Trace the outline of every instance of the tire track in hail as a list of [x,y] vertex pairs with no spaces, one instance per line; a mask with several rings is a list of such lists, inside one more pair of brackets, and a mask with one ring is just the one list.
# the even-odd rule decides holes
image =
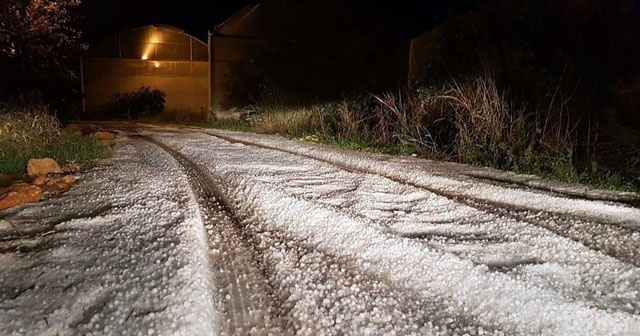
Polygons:
[[361,173],[379,176],[411,187],[425,190],[434,194],[473,208],[483,212],[507,218],[545,229],[555,234],[579,243],[590,249],[600,252],[624,263],[640,268],[640,247],[634,237],[639,232],[633,229],[612,224],[605,224],[592,221],[573,215],[555,213],[548,211],[536,211],[522,207],[515,206],[499,202],[494,202],[464,197],[451,192],[429,187],[387,174],[381,174],[364,169],[347,165],[286,149],[256,143],[218,134],[213,134],[205,131],[189,129],[189,131],[197,132],[232,143],[237,143],[258,148],[273,150],[325,163],[352,173]]
[[227,322],[223,334],[234,335],[265,334],[279,330],[280,322],[271,318],[272,306],[266,296],[268,286],[262,278],[262,273],[254,261],[252,248],[244,243],[242,234],[240,230],[240,222],[233,209],[225,200],[225,196],[220,189],[199,166],[177,151],[151,137],[136,133],[129,133],[129,137],[142,139],[155,145],[171,155],[182,167],[187,175],[191,186],[194,192],[208,232],[210,255],[215,243],[220,251],[217,262],[211,266],[219,269],[216,275],[216,282],[223,287],[220,300]]
[[[280,253],[274,258],[272,253],[264,253],[275,246],[285,247],[285,258],[297,258],[296,269],[290,272],[316,273],[318,268],[326,270],[333,266],[347,277],[346,282],[359,280],[357,290],[368,291],[365,299],[377,298],[381,297],[389,300],[402,302],[403,306],[399,307],[388,314],[400,312],[404,318],[411,318],[419,326],[433,325],[441,331],[454,330],[468,330],[473,333],[478,329],[488,333],[495,331],[499,334],[505,334],[497,326],[480,321],[475,315],[469,315],[461,311],[450,311],[444,303],[437,301],[417,302],[414,297],[422,295],[403,285],[399,285],[388,278],[356,267],[357,260],[338,256],[331,252],[308,243],[306,238],[293,237],[278,229],[269,231],[257,230],[250,225],[243,229],[243,236],[246,240],[255,242],[259,249],[265,249],[262,254],[272,257],[265,257],[265,276],[276,288],[276,292],[283,296],[278,300],[278,306],[272,315],[281,322],[283,331],[268,334],[275,335],[301,334],[296,319],[300,318],[300,312],[291,312],[298,309],[296,295],[292,294],[289,290],[301,291],[298,285],[305,285],[304,280],[290,287],[286,282],[291,280],[279,270],[278,263],[282,262]],[[300,267],[301,257],[315,254],[320,254],[324,256],[324,260],[320,263],[315,265],[311,263]],[[345,284],[343,280],[331,273],[322,273],[326,278],[322,278],[322,283],[331,282],[336,288]],[[354,289],[351,284],[338,291],[334,288],[330,292],[335,294],[338,298],[347,295],[341,291],[348,292]],[[320,329],[331,335],[335,334],[340,335],[345,331],[338,328],[336,332],[332,329]],[[325,302],[317,303],[327,309],[328,314],[331,310]],[[335,305],[338,300],[334,297],[330,304]],[[355,293],[352,294],[360,297],[364,295]],[[159,141],[151,137],[150,141]],[[230,211],[234,207],[229,203]],[[160,142],[159,146],[167,146]],[[337,323],[334,327],[341,327]]]

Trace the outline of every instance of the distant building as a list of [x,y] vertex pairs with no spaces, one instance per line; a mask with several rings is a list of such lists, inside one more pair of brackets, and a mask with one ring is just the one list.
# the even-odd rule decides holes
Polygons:
[[216,26],[210,37],[210,45],[212,78],[211,87],[212,95],[211,110],[217,114],[233,108],[245,105],[251,101],[251,93],[256,91],[249,85],[256,82],[246,77],[251,75],[251,71],[246,71],[251,54],[262,45],[262,40],[264,36],[263,15],[260,4],[252,4],[244,8],[224,22]]
[[109,38],[90,50],[82,60],[82,81],[84,98],[83,107],[85,115],[89,117],[108,117],[111,113],[104,108],[116,93],[136,90],[142,86],[146,86],[164,91],[166,95],[165,110],[169,113],[176,113],[189,119],[201,119],[206,117],[209,109],[209,56],[207,44],[177,28],[163,25],[150,25],[121,32]]
[[[257,100],[257,81],[250,62],[255,52],[260,50],[272,32],[267,30],[265,7],[257,2],[243,8],[209,32],[207,44],[177,28],[163,25],[153,25],[135,28],[118,33],[89,50],[82,61],[82,78],[84,98],[84,112],[87,117],[109,117],[111,112],[104,108],[116,93],[133,91],[145,85],[166,93],[166,110],[181,119],[199,119],[237,117],[239,109]],[[406,83],[408,74],[412,83],[423,74],[424,65],[428,58],[430,36],[426,34],[411,40],[408,53],[406,44],[390,45],[385,51],[391,56],[384,58],[388,68],[377,67],[377,70],[386,72],[386,83]],[[353,64],[359,60],[346,58],[344,64]],[[406,58],[407,52],[409,56],[408,65]]]
[[218,114],[246,104],[248,99],[247,94],[253,91],[247,85],[246,78],[239,78],[252,50],[261,44],[260,39],[262,21],[259,4],[253,4],[246,7],[224,22],[215,27],[214,31],[209,34],[209,42],[205,43],[177,28],[163,25],[152,25],[127,30],[114,35],[88,51],[82,61],[82,77],[85,116],[98,118],[109,117],[111,112],[105,108],[114,95],[121,92],[129,92],[145,86],[165,92],[166,98],[165,110],[181,119],[207,119],[214,113]]
[[419,83],[425,75],[426,65],[429,59],[429,54],[437,47],[433,32],[429,31],[413,38],[409,40],[408,71],[408,85],[411,87]]

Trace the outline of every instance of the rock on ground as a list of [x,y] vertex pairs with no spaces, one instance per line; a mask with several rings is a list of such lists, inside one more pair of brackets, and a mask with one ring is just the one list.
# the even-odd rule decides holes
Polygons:
[[27,173],[29,177],[45,176],[51,173],[63,173],[61,166],[53,159],[49,158],[44,158],[42,159],[30,159],[27,163]]
[[116,138],[116,134],[112,132],[104,131],[96,131],[89,136],[92,138],[101,141],[110,141],[115,139]]
[[25,204],[39,202],[42,196],[42,189],[37,186],[24,183],[17,183],[9,187],[1,190],[0,191],[0,210],[3,210],[12,207]]

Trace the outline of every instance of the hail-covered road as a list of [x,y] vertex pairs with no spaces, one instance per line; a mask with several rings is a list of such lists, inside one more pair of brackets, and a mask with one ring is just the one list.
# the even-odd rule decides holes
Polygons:
[[181,128],[141,127],[122,128],[114,156],[87,173],[71,192],[40,204],[0,212],[0,335],[46,334],[317,335],[640,335],[640,212],[637,195],[603,191],[547,182],[536,178],[453,164],[353,152],[263,135]]

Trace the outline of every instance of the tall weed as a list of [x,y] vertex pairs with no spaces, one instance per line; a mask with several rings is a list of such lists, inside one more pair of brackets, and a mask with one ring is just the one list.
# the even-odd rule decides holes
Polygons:
[[640,185],[639,169],[631,169],[629,173],[621,173],[599,164],[592,153],[596,150],[597,128],[583,127],[578,121],[572,120],[565,99],[553,99],[547,107],[531,109],[526,105],[518,104],[505,92],[500,90],[493,75],[486,72],[465,81],[452,81],[444,86],[402,90],[346,98],[335,102],[299,108],[262,108],[252,123],[254,130],[267,133],[277,133],[301,137],[312,135],[327,142],[355,148],[381,148],[384,152],[407,153],[419,153],[430,158],[448,160],[546,176],[570,182],[579,182],[612,188],[633,189],[630,185]]

